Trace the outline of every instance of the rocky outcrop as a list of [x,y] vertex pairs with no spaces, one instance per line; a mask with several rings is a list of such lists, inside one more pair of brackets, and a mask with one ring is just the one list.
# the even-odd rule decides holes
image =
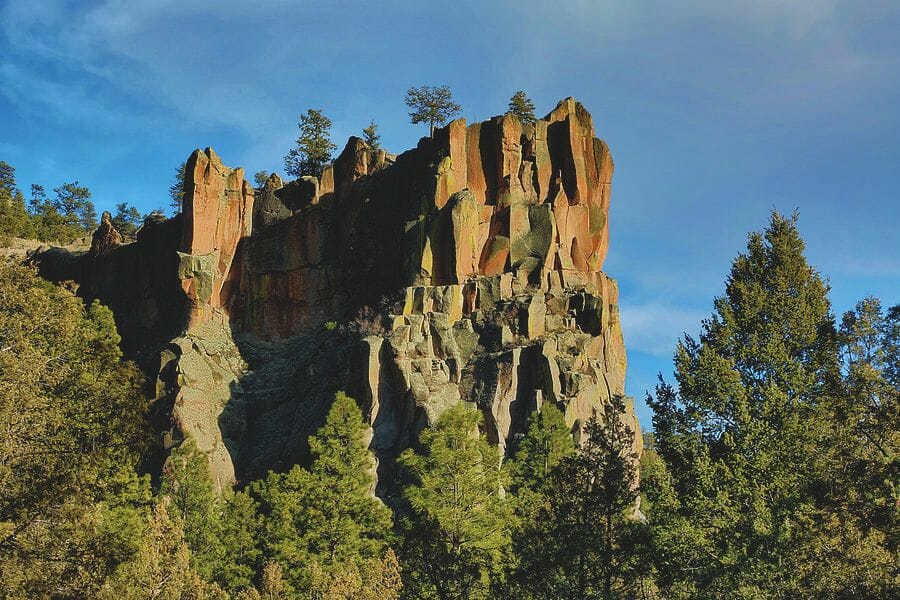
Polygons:
[[236,293],[235,287],[240,273],[235,260],[240,250],[240,242],[250,235],[254,192],[251,186],[244,178],[243,168],[232,169],[224,166],[221,160],[212,149],[196,150],[186,162],[183,204],[183,235],[179,257],[179,277],[186,295],[191,303],[190,326],[206,321],[212,312],[220,308],[227,309]]
[[[561,407],[574,434],[594,410],[603,410],[611,396],[624,393],[626,358],[618,316],[618,286],[601,270],[608,248],[608,212],[613,164],[607,144],[594,137],[591,115],[573,99],[565,99],[545,118],[525,124],[510,114],[472,125],[457,119],[404,154],[391,155],[353,137],[320,178],[306,177],[286,183],[275,174],[254,191],[239,168],[228,168],[211,149],[194,151],[186,165],[183,214],[173,220],[144,224],[135,243],[121,245],[102,225],[92,250],[68,271],[85,297],[111,304],[126,345],[154,377],[158,422],[170,445],[190,434],[207,454],[220,486],[308,460],[307,438],[321,423],[335,392],[342,388],[362,402],[373,429],[372,446],[379,460],[379,493],[388,497],[394,458],[450,405],[466,400],[484,411],[487,436],[508,454],[524,430],[527,414],[549,402]],[[641,440],[632,410],[629,414],[637,450]]]
[[90,250],[90,254],[95,257],[105,254],[122,244],[123,238],[115,228],[112,222],[110,213],[107,211],[103,211],[100,224],[93,234]]

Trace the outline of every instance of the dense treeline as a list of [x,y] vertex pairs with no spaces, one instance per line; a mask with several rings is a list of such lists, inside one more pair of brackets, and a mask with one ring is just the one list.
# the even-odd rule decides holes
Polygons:
[[774,214],[765,232],[751,234],[746,252],[736,257],[724,291],[697,339],[685,337],[675,352],[675,383],[661,381],[650,400],[655,427],[640,458],[633,452],[633,432],[625,425],[623,397],[574,428],[552,404],[534,413],[508,460],[481,435],[481,412],[465,405],[449,407],[400,459],[399,500],[390,509],[374,497],[374,459],[368,450],[368,428],[355,401],[339,392],[322,428],[310,439],[312,462],[218,495],[205,457],[188,438],[173,451],[155,488],[135,470],[151,439],[142,419],[146,409],[135,369],[122,361],[111,313],[100,305],[84,307],[69,291],[43,283],[26,267],[0,265],[0,525],[1,598],[314,598],[318,599],[465,598],[893,598],[898,594],[898,475],[900,471],[900,306],[884,309],[876,299],[866,298],[838,324],[831,313],[825,280],[806,263],[795,219]]
[[[77,181],[64,183],[52,190],[50,197],[44,187],[36,184],[31,184],[30,197],[26,203],[25,194],[17,186],[14,167],[0,160],[0,241],[9,238],[25,238],[51,242],[68,243],[93,232],[98,224],[98,216],[88,188],[80,185]],[[121,234],[131,237],[144,218],[135,207],[131,207],[126,203],[118,203],[112,221]]]

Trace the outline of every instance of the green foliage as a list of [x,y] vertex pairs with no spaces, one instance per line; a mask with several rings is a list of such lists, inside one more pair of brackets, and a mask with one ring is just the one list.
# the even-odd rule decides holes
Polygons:
[[186,161],[180,164],[176,170],[175,177],[169,188],[170,206],[174,214],[182,213],[183,208],[183,200],[185,192],[184,188],[186,173]]
[[323,426],[309,441],[314,460],[309,471],[296,466],[286,474],[270,474],[266,481],[253,485],[252,492],[259,500],[263,515],[262,524],[263,549],[266,556],[282,565],[286,583],[295,590],[310,587],[314,573],[326,579],[342,569],[353,568],[365,571],[370,562],[383,560],[391,527],[391,512],[374,497],[374,465],[367,446],[367,427],[354,400],[342,393],[338,393]]
[[187,438],[182,444],[173,450],[164,467],[160,490],[160,494],[171,499],[170,511],[179,518],[184,530],[184,539],[190,551],[192,567],[205,579],[212,580],[224,555],[219,536],[219,520],[221,512],[221,502],[212,480],[206,455],[198,450],[193,439]]
[[218,528],[219,541],[221,545],[222,557],[213,578],[227,590],[237,590],[250,587],[261,562],[262,554],[259,548],[260,526],[259,506],[252,496],[245,492],[236,492],[227,498]]
[[413,110],[409,114],[412,124],[429,123],[429,136],[433,136],[435,125],[442,125],[461,111],[461,106],[453,101],[451,89],[447,86],[432,86],[426,85],[418,88],[414,87],[409,88],[406,94],[405,101],[406,105]]
[[[900,513],[900,430],[897,426],[900,421],[900,304],[883,312],[880,301],[868,296],[858,303],[853,311],[844,314],[839,333],[844,376],[842,391],[835,405],[834,422],[838,425],[834,439],[838,442],[836,459],[843,468],[838,472],[847,477],[846,509],[859,517],[864,528],[874,528],[889,536],[898,531],[898,517]],[[897,550],[895,537],[891,550]]]
[[634,433],[625,422],[625,406],[623,397],[615,397],[602,413],[596,414],[585,424],[583,442],[576,453],[563,457],[550,472],[550,483],[545,486],[546,501],[539,507],[536,514],[524,527],[518,544],[520,564],[513,578],[519,596],[573,598],[634,598],[638,581],[637,570],[641,547],[635,543],[634,530],[641,526],[630,519],[636,497],[637,457],[633,452]]
[[0,161],[0,237],[38,238],[43,241],[54,241],[66,243],[93,231],[97,226],[97,214],[93,204],[90,200],[90,191],[76,182],[64,184],[53,189],[56,197],[52,200],[48,199],[43,187],[35,184],[31,185],[32,196],[27,209],[23,193],[16,187],[15,169],[7,163]]
[[[826,597],[881,597],[884,587],[875,584],[885,572],[884,552],[876,549],[881,544],[853,522],[852,514],[835,510],[835,498],[846,499],[853,485],[837,476],[844,470],[835,445],[845,439],[835,400],[841,393],[837,338],[824,281],[806,262],[796,222],[775,213],[764,233],[750,234],[747,252],[736,257],[722,297],[715,299],[715,313],[704,323],[699,342],[687,337],[679,345],[675,356],[677,389],[661,382],[651,403],[659,451],[670,473],[644,482],[655,509],[650,515],[658,558],[656,568],[661,589],[668,596],[751,598],[798,597],[817,589]],[[858,436],[852,445],[858,449],[866,446]]]
[[508,476],[501,466],[499,452],[480,435],[481,413],[460,404],[448,408],[432,426],[421,433],[422,454],[407,450],[398,460],[416,482],[403,490],[413,512],[404,525],[406,535],[404,551],[404,586],[413,597],[480,598],[489,596],[492,582],[500,579],[505,563],[509,560],[510,540],[513,518],[510,502],[502,494]]
[[4,433],[0,438],[0,577],[9,598],[91,597],[108,575],[138,548],[142,507],[148,500],[148,482],[135,476],[135,467],[148,438],[144,418],[146,404],[140,392],[140,379],[135,367],[120,361],[119,340],[110,311],[96,303],[87,307],[70,292],[42,281],[28,268],[3,262],[0,266],[0,425]]
[[269,177],[269,173],[266,171],[259,171],[254,174],[254,180],[258,189],[264,187],[265,183]]
[[65,225],[76,231],[88,233],[97,228],[97,214],[93,204],[90,200],[91,194],[87,187],[81,186],[76,182],[65,183],[53,189],[56,197],[53,201],[53,206],[62,217]]
[[119,600],[125,598],[157,598],[174,600],[228,598],[216,585],[207,583],[190,567],[190,556],[179,517],[169,514],[166,499],[156,503],[143,534],[143,540],[138,551],[132,559],[122,564],[97,594],[98,600]]
[[381,560],[369,559],[360,564],[355,562],[344,563],[329,571],[325,571],[316,564],[312,566],[308,596],[322,600],[342,600],[348,598],[356,600],[398,600],[402,586],[399,563],[393,551],[388,549]]
[[284,158],[286,173],[297,177],[310,175],[320,177],[325,166],[332,160],[332,156],[337,147],[331,140],[330,133],[332,123],[330,119],[326,117],[321,109],[308,109],[304,114],[300,116],[298,125],[300,133],[295,145]]
[[30,217],[27,211],[23,194],[16,186],[14,167],[0,160],[0,238],[9,237],[27,238],[33,236],[33,228]]
[[376,150],[380,148],[380,136],[377,132],[377,125],[374,120],[371,120],[369,125],[363,129],[364,138],[363,138],[366,143],[372,150]]
[[533,123],[535,120],[535,105],[521,89],[511,97],[508,108],[508,114],[513,114],[519,118],[523,123]]
[[122,235],[126,237],[133,237],[140,226],[143,218],[136,207],[130,206],[126,202],[116,204],[116,212],[112,217],[111,221],[116,230]]
[[575,452],[575,445],[570,429],[566,425],[563,413],[552,404],[545,404],[540,411],[533,412],[529,417],[527,431],[519,442],[517,451],[509,469],[511,476],[511,490],[516,496],[516,513],[527,523],[536,516],[541,507],[545,505],[552,486],[551,474],[553,470],[561,461]]

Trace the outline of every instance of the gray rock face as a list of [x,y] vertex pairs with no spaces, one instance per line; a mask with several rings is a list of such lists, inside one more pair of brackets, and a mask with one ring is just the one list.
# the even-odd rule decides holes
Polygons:
[[[574,435],[595,410],[602,411],[612,395],[623,394],[626,358],[619,324],[616,281],[604,278],[601,289],[592,286],[542,291],[527,288],[516,293],[510,274],[475,279],[464,285],[407,287],[404,297],[363,325],[324,328],[283,340],[265,342],[247,335],[232,335],[225,322],[212,320],[173,342],[165,352],[160,388],[173,399],[171,442],[188,433],[210,457],[210,465],[220,484],[256,478],[270,470],[308,461],[307,438],[320,426],[335,391],[345,389],[361,402],[372,429],[371,447],[378,461],[378,494],[390,498],[396,456],[414,443],[421,430],[434,422],[449,406],[465,400],[484,414],[486,436],[508,455],[525,429],[528,414],[549,402],[561,408]],[[632,407],[626,416],[635,433],[634,450],[640,453],[642,441]]]

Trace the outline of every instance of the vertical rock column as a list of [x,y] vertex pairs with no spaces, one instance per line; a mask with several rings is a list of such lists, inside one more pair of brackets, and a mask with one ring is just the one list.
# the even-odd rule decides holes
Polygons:
[[250,236],[254,195],[252,187],[244,179],[243,168],[227,168],[211,147],[203,151],[196,149],[186,163],[183,208],[184,228],[179,260],[179,274],[183,288],[191,303],[191,314],[188,330],[207,320],[218,309],[227,309],[236,292],[230,282],[237,281],[235,260],[241,239]]

